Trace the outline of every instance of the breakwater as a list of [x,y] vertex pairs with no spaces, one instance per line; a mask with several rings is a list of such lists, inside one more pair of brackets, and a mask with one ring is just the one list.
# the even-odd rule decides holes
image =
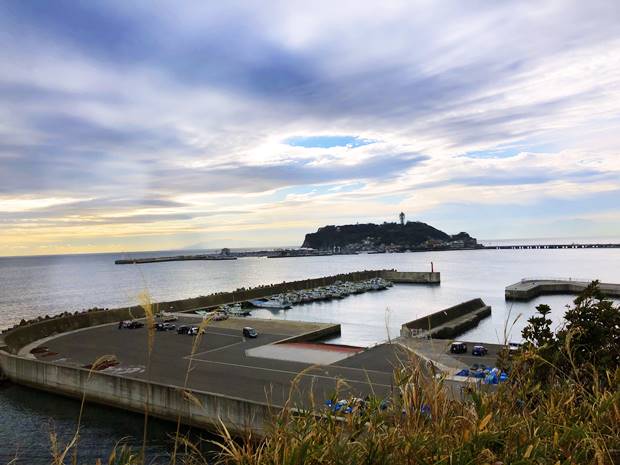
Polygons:
[[[440,284],[440,272],[399,272],[395,270],[366,270],[357,272],[339,274],[330,276],[259,286],[251,288],[241,288],[234,291],[214,293],[209,295],[172,301],[165,301],[154,304],[156,311],[185,312],[213,307],[225,304],[267,297],[277,294],[329,285],[337,281],[360,281],[380,277],[396,282],[427,284]],[[4,335],[5,344],[11,352],[15,353],[22,347],[34,341],[63,332],[135,318],[143,318],[144,310],[140,305],[130,307],[114,309],[92,309],[88,311],[51,317],[40,317],[36,320],[27,322],[23,321],[17,326],[6,331]]]
[[620,248],[620,243],[575,243],[573,244],[536,244],[514,245],[504,245],[484,246],[483,249],[499,249],[497,250],[508,249],[514,250],[523,249],[576,249],[609,248]]
[[141,264],[165,262],[178,261],[207,260],[219,261],[236,260],[236,257],[217,255],[209,255],[199,254],[197,255],[184,255],[178,256],[156,257],[143,258],[121,259],[115,260],[115,264],[119,265],[130,264]]
[[448,339],[457,337],[466,331],[474,327],[483,319],[491,315],[491,307],[487,305],[479,297],[436,312],[401,325],[401,336],[406,337]]
[[[587,280],[559,279],[546,279],[526,278],[519,282],[506,287],[505,292],[505,299],[524,301],[530,300],[541,295],[560,294],[579,294],[592,282]],[[606,283],[599,283],[599,289],[602,294],[609,297],[620,297],[620,284]]]
[[201,254],[137,258],[117,259],[114,263],[118,265],[135,264],[142,264],[166,262],[177,261],[210,260],[216,261],[235,260],[239,258],[254,257],[281,258],[311,257],[339,255],[352,255],[356,253],[339,253],[325,251],[301,249],[284,249],[280,250],[268,250],[239,252],[227,251],[223,251],[218,254]]

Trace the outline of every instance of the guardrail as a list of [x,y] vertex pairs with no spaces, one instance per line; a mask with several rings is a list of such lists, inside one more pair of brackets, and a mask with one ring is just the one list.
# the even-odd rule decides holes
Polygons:
[[540,281],[566,281],[570,282],[589,283],[596,279],[588,278],[562,277],[558,277],[540,276],[538,277],[529,277],[523,278],[519,281],[523,283],[525,282]]

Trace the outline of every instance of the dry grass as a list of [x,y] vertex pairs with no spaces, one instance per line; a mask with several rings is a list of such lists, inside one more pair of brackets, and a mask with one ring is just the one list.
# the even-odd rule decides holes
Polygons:
[[[213,443],[219,451],[216,457],[206,458],[198,446],[177,431],[171,463],[191,465],[221,464],[258,465],[341,464],[345,465],[446,464],[586,464],[609,465],[617,463],[620,446],[620,371],[609,373],[611,389],[586,390],[567,379],[545,390],[523,378],[501,386],[494,393],[472,389],[463,400],[453,398],[443,379],[430,379],[414,361],[407,361],[394,375],[394,390],[386,409],[384,399],[371,397],[364,406],[347,415],[336,414],[318,405],[305,409],[291,402],[276,414],[268,426],[268,435],[261,440],[248,436],[240,439],[232,436],[222,423],[218,437]],[[118,445],[105,463],[122,465],[140,465],[145,464],[143,454],[135,454],[126,445]],[[79,437],[78,433],[62,452],[56,447],[53,436],[54,465],[66,464],[67,450],[75,450]],[[76,454],[69,463],[78,464]],[[299,394],[291,391],[291,399]]]
[[[181,434],[181,417],[177,419],[170,464],[199,465],[299,465],[340,464],[344,465],[457,464],[584,464],[611,465],[620,461],[620,369],[607,373],[608,381],[605,385],[583,386],[578,377],[566,372],[553,383],[544,386],[535,382],[530,369],[539,355],[533,350],[521,356],[513,366],[510,382],[491,390],[468,388],[462,398],[455,398],[445,379],[430,376],[414,357],[402,361],[394,372],[393,393],[389,399],[372,397],[349,414],[334,413],[315,400],[312,391],[301,393],[296,379],[292,384],[288,402],[269,420],[267,437],[259,440],[248,433],[244,438],[233,437],[224,425],[220,425],[218,437],[211,444],[218,450],[215,456],[205,457],[197,444]],[[103,463],[119,465],[144,465],[148,420],[148,405],[147,401],[142,448],[138,454],[123,442],[117,444]],[[51,439],[52,465],[78,464],[77,448],[82,414],[87,399],[83,396],[76,433],[68,444],[61,446],[52,432]],[[188,388],[192,369],[192,360],[210,320],[201,322],[199,335],[194,338],[183,385],[184,399],[198,408],[202,407]],[[154,342],[154,310],[147,295],[143,300],[149,331],[147,373]],[[91,372],[110,357],[103,357],[93,364]],[[304,408],[293,400],[306,399]]]
[[[616,460],[620,443],[620,396],[617,389],[597,390],[593,394],[579,395],[585,391],[567,379],[544,391],[524,378],[501,386],[494,392],[471,391],[465,400],[455,399],[450,395],[444,380],[428,378],[414,362],[407,362],[395,374],[395,392],[388,407],[381,410],[380,399],[371,399],[364,408],[347,415],[339,415],[324,411],[324,415],[316,415],[316,411],[305,410],[295,414],[283,409],[272,423],[267,437],[261,442],[237,441],[225,433],[216,443],[221,450],[216,462],[223,464],[378,464],[491,464],[495,463],[526,464],[612,464]],[[620,371],[609,374],[616,388],[620,380]]]

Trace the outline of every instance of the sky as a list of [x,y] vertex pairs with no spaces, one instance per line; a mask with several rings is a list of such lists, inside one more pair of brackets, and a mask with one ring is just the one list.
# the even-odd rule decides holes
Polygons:
[[0,255],[12,255],[302,245],[304,234],[326,224],[396,221],[402,210],[410,221],[424,221],[452,234],[463,230],[481,239],[599,236],[620,236],[620,3],[616,1],[409,1],[405,2],[191,1],[5,0],[0,3]]

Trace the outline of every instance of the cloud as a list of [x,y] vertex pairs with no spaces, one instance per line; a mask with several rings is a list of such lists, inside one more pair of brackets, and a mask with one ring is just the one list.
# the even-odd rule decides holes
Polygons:
[[[66,241],[88,235],[102,248],[138,243],[139,229],[170,244],[197,243],[215,233],[219,238],[238,227],[272,228],[273,237],[288,237],[323,223],[381,219],[393,208],[431,217],[445,205],[490,206],[537,204],[553,218],[552,199],[590,199],[595,204],[618,187],[620,90],[620,9],[614,1],[467,3],[392,2],[381,7],[358,2],[230,2],[208,5],[203,2],[55,2],[51,4],[10,0],[0,4],[0,118],[0,218],[5,226],[0,238],[21,250],[24,230],[37,223],[48,228],[29,236],[28,244]],[[475,233],[481,222],[465,219],[461,228]],[[555,226],[573,224],[565,211]],[[104,245],[107,234],[125,239]],[[613,221],[600,221],[600,232],[604,232]]]

